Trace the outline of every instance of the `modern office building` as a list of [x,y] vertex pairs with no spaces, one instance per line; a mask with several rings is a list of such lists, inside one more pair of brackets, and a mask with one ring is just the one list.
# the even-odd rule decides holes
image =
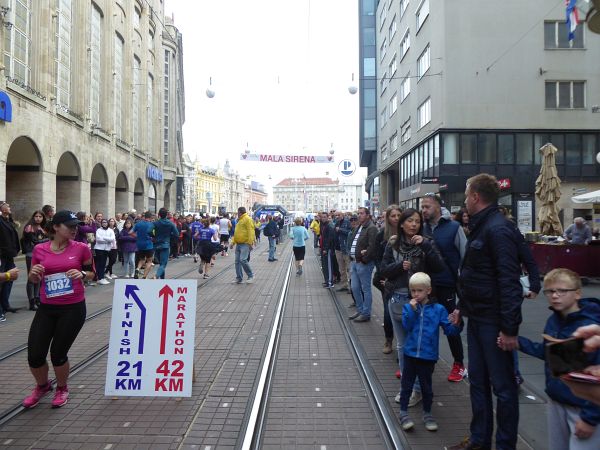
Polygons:
[[154,211],[163,205],[175,209],[183,194],[183,184],[175,181],[183,176],[181,127],[185,119],[182,49],[182,36],[164,14],[164,1],[158,0],[3,0],[1,14],[0,49],[4,57],[0,72],[0,199],[10,201],[15,218],[23,221],[44,204],[52,204],[58,209],[101,211],[108,215],[132,209]]
[[[416,207],[425,192],[440,192],[450,210],[463,205],[465,182],[470,176],[483,172],[493,173],[501,181],[502,195],[500,202],[510,208],[523,231],[535,228],[535,182],[540,170],[539,148],[549,141],[557,147],[556,164],[562,183],[561,215],[566,225],[577,215],[591,216],[592,205],[577,205],[570,202],[572,194],[600,188],[600,165],[595,161],[600,145],[600,57],[600,36],[579,25],[572,41],[568,40],[564,3],[551,9],[545,0],[523,2],[518,0],[494,1],[466,0],[459,2],[436,0],[379,0],[375,13],[377,85],[377,169],[371,176],[371,195],[379,198],[382,207],[394,203]],[[361,109],[368,96],[362,89]],[[363,7],[371,2],[362,0]]]

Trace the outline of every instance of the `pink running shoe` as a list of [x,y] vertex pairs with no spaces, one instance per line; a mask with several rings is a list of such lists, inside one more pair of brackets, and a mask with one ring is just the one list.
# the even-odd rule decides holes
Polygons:
[[31,408],[35,407],[44,396],[52,390],[52,387],[49,381],[45,386],[42,387],[38,385],[34,389],[31,394],[24,399],[22,403],[23,407],[27,408]]
[[65,387],[57,387],[54,397],[52,401],[52,408],[57,408],[61,407],[66,404],[68,400],[69,392],[67,386],[63,386]]

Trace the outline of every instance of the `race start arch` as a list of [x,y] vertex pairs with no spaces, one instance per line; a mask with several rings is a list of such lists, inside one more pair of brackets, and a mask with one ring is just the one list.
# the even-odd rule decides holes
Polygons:
[[267,215],[276,216],[282,216],[285,220],[289,215],[288,211],[280,205],[259,205],[254,208],[253,219],[259,218],[261,221],[265,219]]

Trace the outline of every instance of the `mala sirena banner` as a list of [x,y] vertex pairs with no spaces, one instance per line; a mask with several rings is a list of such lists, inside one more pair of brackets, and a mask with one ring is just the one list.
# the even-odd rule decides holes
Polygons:
[[239,159],[252,162],[262,162],[285,163],[306,163],[310,164],[319,163],[331,163],[335,162],[334,156],[324,156],[302,155],[282,155],[260,154],[248,154],[242,153]]

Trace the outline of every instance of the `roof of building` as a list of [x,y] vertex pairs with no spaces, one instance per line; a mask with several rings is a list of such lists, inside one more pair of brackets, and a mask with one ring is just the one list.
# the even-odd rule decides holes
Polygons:
[[279,182],[276,186],[285,186],[308,185],[336,185],[340,182],[327,177],[321,177],[319,178],[286,178]]

